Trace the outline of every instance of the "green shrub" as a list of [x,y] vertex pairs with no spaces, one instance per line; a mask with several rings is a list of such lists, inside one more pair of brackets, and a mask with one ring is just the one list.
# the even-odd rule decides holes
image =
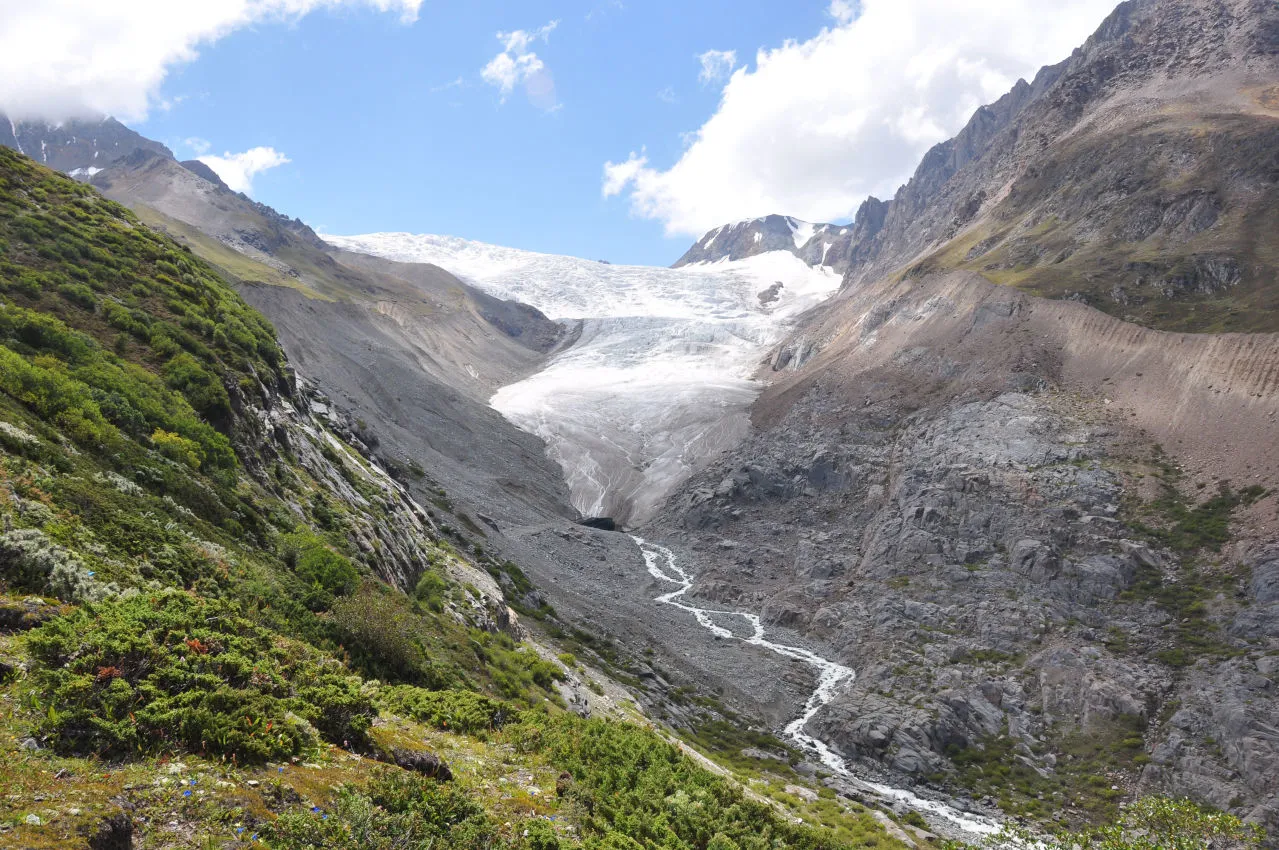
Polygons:
[[449,585],[443,578],[431,570],[426,570],[415,586],[414,597],[430,610],[437,612],[442,610]]
[[68,283],[58,287],[59,294],[64,298],[74,304],[87,310],[93,310],[97,302],[97,298],[92,289],[82,284]]
[[77,558],[65,549],[56,545],[42,532],[36,529],[18,529],[0,534],[0,577],[14,586],[27,591],[50,595],[69,602],[83,602],[98,601],[117,595],[120,591],[116,585],[96,580],[93,573]]
[[351,663],[367,675],[391,681],[419,685],[434,689],[446,688],[458,682],[458,677],[449,663],[438,663],[432,658],[423,641],[423,636],[431,630],[431,624],[413,610],[407,598],[401,593],[370,582],[363,585],[356,594],[340,599],[333,604],[330,614],[338,636],[351,659]]
[[472,647],[478,659],[482,661],[498,693],[505,697],[530,702],[538,702],[543,695],[537,691],[552,691],[556,682],[566,678],[563,669],[555,663],[542,659],[536,652],[526,646],[519,645],[507,634],[477,633],[472,643]]
[[310,609],[316,611],[329,610],[337,596],[344,596],[354,592],[359,585],[360,577],[358,570],[349,559],[333,550],[323,538],[307,530],[303,529],[284,536],[281,541],[280,552],[283,560],[308,587],[302,602]]
[[[526,823],[523,831],[524,845],[529,850],[559,850],[561,843],[559,837],[552,826],[548,822],[541,820],[531,820]],[[736,850],[736,848],[723,848],[723,850]]]
[[151,439],[161,454],[170,459],[183,463],[193,469],[199,469],[204,460],[204,454],[199,444],[174,433],[157,428],[151,435]]
[[354,591],[358,586],[360,577],[358,571],[349,559],[323,546],[315,546],[307,549],[300,554],[297,561],[296,572],[303,580],[315,585],[334,595],[346,595]]
[[456,690],[430,691],[411,686],[399,686],[385,690],[381,698],[390,710],[397,714],[434,727],[472,735],[501,728],[515,713],[509,705],[476,692]]
[[232,606],[174,591],[92,604],[42,626],[27,637],[30,650],[38,664],[33,680],[48,705],[43,733],[52,736],[60,752],[118,756],[183,749],[254,762],[297,755],[314,740],[308,722],[334,743],[361,741],[376,713],[369,699],[361,694],[359,681],[339,665],[303,645],[287,641],[241,618]]
[[1040,836],[1033,836],[1034,843],[1048,850],[1199,850],[1203,848],[1254,848],[1261,845],[1264,835],[1259,826],[1243,822],[1233,815],[1203,809],[1188,800],[1176,800],[1165,798],[1145,798],[1126,807],[1116,822],[1086,833],[1069,834],[1045,840]]
[[322,847],[337,850],[437,850],[442,847],[463,850],[497,850],[510,846],[502,837],[496,824],[481,807],[456,786],[399,772],[388,771],[379,776],[366,791],[347,786],[341,790],[332,811],[295,809],[284,813],[264,828],[264,837],[269,845],[277,850],[311,850]]
[[770,850],[782,846],[812,850],[838,847],[838,842],[827,832],[792,823],[767,804],[747,797],[739,786],[700,767],[652,730],[626,723],[597,719],[585,720],[569,713],[552,715],[531,710],[502,734],[521,753],[538,753],[553,766],[572,775],[564,797],[583,813],[581,831],[585,846],[595,848],[673,847],[686,848],[707,847],[718,835],[719,847],[734,844],[741,850]]
[[218,378],[189,353],[183,352],[173,357],[164,367],[164,375],[169,386],[181,392],[196,411],[213,421],[221,420],[230,415],[230,400],[226,388]]
[[930,828],[924,817],[918,812],[914,810],[909,810],[905,815],[901,817],[901,822],[917,828],[926,830]]

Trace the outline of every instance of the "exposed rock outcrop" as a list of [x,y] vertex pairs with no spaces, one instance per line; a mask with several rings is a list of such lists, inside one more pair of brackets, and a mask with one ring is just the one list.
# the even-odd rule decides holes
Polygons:
[[[1279,816],[1270,799],[1268,765],[1279,756],[1279,740],[1267,736],[1269,706],[1247,695],[1266,692],[1279,573],[1267,521],[1244,531],[1240,553],[1219,562],[1153,540],[1142,524],[1166,522],[1140,508],[1161,492],[1151,482],[1279,482],[1273,375],[1279,374],[1279,337],[1165,334],[1123,323],[1075,302],[1048,302],[959,273],[883,284],[857,291],[805,327],[806,338],[823,340],[819,352],[799,371],[778,373],[755,408],[756,435],[684,488],[655,525],[697,565],[696,594],[804,634],[857,671],[857,681],[809,726],[868,769],[961,785],[950,759],[1009,740],[1009,754],[1043,776],[1072,775],[1068,755],[1080,734],[1104,741],[1119,755],[1108,769],[1117,788],[1185,793],[1274,825]],[[1165,716],[1179,700],[1198,737],[1193,747]],[[1163,589],[1193,583],[1198,607]],[[1269,496],[1247,514],[1273,521],[1274,499]],[[1239,454],[1238,445],[1259,446],[1257,454]]]

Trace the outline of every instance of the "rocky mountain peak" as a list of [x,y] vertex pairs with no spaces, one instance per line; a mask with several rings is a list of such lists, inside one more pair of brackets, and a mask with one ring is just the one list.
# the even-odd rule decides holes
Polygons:
[[740,260],[774,251],[789,252],[814,267],[829,265],[828,258],[844,253],[834,247],[846,241],[851,232],[850,225],[815,224],[792,217],[775,214],[721,226],[708,232],[674,264],[675,268],[700,263]]
[[39,121],[14,120],[0,112],[0,145],[14,149],[49,167],[84,181],[136,151],[143,150],[171,159],[174,154],[164,145],[144,137],[113,118],[76,119],[55,123]]

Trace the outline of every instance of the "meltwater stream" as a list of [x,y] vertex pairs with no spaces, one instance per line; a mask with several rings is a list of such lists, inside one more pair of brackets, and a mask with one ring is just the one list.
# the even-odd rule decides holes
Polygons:
[[[993,819],[957,810],[940,802],[921,798],[909,791],[863,780],[853,775],[842,758],[823,741],[807,733],[807,723],[856,678],[852,669],[805,649],[768,640],[760,616],[745,612],[699,608],[683,599],[693,586],[695,577],[682,568],[671,550],[632,535],[633,539],[640,548],[649,574],[659,581],[676,586],[674,590],[657,597],[655,601],[690,613],[699,624],[720,638],[742,640],[748,644],[761,647],[785,657],[803,661],[814,667],[818,675],[817,686],[806,702],[802,713],[785,727],[784,734],[808,752],[816,756],[826,767],[861,789],[881,798],[902,802],[911,808],[944,820],[966,833],[978,836],[992,836],[1002,831],[1003,826]],[[744,639],[715,622],[715,618],[742,618],[751,626],[752,634]]]

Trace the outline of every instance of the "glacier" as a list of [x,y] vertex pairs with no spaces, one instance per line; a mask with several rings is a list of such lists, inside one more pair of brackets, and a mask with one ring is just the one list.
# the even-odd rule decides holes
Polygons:
[[[571,343],[554,355],[541,372],[498,390],[489,403],[512,423],[546,441],[548,455],[562,467],[574,506],[585,516],[610,516],[627,525],[640,525],[653,516],[671,490],[749,434],[749,407],[763,386],[754,376],[765,353],[782,338],[798,316],[837,291],[841,278],[833,269],[809,266],[787,251],[768,252],[740,261],[697,264],[677,269],[621,265],[489,245],[455,237],[383,232],[358,236],[322,235],[334,247],[397,261],[435,264],[493,296],[527,303],[569,327]],[[781,283],[776,299],[759,296]]]

